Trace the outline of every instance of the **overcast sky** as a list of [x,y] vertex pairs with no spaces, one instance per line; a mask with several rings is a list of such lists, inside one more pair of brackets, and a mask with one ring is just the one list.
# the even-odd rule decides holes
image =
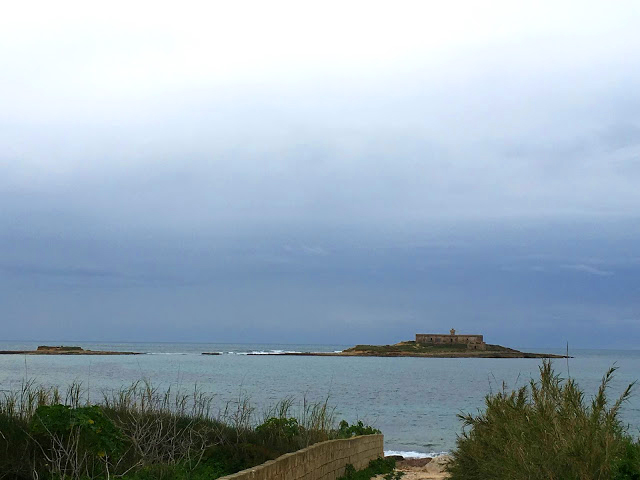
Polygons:
[[474,2],[273,1],[265,2],[9,2],[0,20],[0,340],[94,340],[329,343],[390,343],[427,331],[484,333],[488,342],[520,346],[637,348],[640,335],[640,4],[636,1]]

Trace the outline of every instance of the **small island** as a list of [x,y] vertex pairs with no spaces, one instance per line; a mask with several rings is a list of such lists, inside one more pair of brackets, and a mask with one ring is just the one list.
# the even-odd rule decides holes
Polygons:
[[327,353],[283,353],[280,355],[320,356],[403,357],[459,358],[569,358],[564,355],[524,352],[499,345],[485,343],[482,335],[457,335],[455,329],[451,329],[449,334],[416,334],[414,341],[405,341],[390,345],[357,345],[341,352]]
[[113,351],[104,351],[86,350],[78,346],[52,346],[45,345],[41,346],[38,346],[36,350],[6,350],[4,351],[0,350],[0,354],[13,354],[36,355],[139,355],[139,352]]

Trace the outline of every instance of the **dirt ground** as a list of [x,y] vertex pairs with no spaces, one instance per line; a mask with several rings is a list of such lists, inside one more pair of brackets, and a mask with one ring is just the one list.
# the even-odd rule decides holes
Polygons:
[[[396,469],[405,473],[401,480],[441,480],[449,478],[444,472],[444,466],[450,457],[444,455],[431,459],[409,459],[398,461],[396,465]],[[384,476],[380,475],[374,478],[377,480],[382,480]]]

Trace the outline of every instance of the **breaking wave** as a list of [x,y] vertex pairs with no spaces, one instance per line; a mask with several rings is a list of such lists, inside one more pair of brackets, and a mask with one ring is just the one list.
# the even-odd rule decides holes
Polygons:
[[448,454],[448,452],[430,452],[428,453],[412,451],[399,451],[389,450],[384,452],[385,456],[401,456],[405,458],[433,458]]

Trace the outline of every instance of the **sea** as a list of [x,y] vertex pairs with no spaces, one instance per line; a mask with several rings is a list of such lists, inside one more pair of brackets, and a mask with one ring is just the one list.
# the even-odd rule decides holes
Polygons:
[[[26,381],[63,388],[73,382],[80,382],[87,396],[93,400],[100,400],[104,392],[119,389],[138,381],[146,381],[159,389],[192,391],[195,387],[214,396],[214,413],[243,398],[248,398],[255,409],[255,420],[259,420],[278,402],[284,399],[293,399],[294,411],[306,402],[328,402],[338,420],[344,419],[351,423],[360,420],[381,430],[385,436],[385,452],[410,457],[428,457],[450,452],[464,427],[458,415],[482,411],[486,395],[502,390],[522,386],[538,376],[542,360],[536,359],[323,357],[276,355],[285,352],[331,352],[344,350],[348,345],[173,343],[119,343],[57,342],[93,350],[132,351],[144,353],[136,356],[57,356],[0,355],[0,391],[7,392],[18,389]],[[553,360],[554,370],[563,377],[576,380],[589,398],[595,394],[605,372],[611,367],[617,368],[609,393],[612,402],[631,383],[640,378],[640,350],[569,350],[573,358]],[[640,436],[640,392],[636,392],[623,407],[621,419],[634,437]],[[28,350],[36,348],[40,342],[0,342],[0,350]],[[519,347],[520,350],[563,354],[564,350]],[[202,352],[220,352],[208,357]]]

